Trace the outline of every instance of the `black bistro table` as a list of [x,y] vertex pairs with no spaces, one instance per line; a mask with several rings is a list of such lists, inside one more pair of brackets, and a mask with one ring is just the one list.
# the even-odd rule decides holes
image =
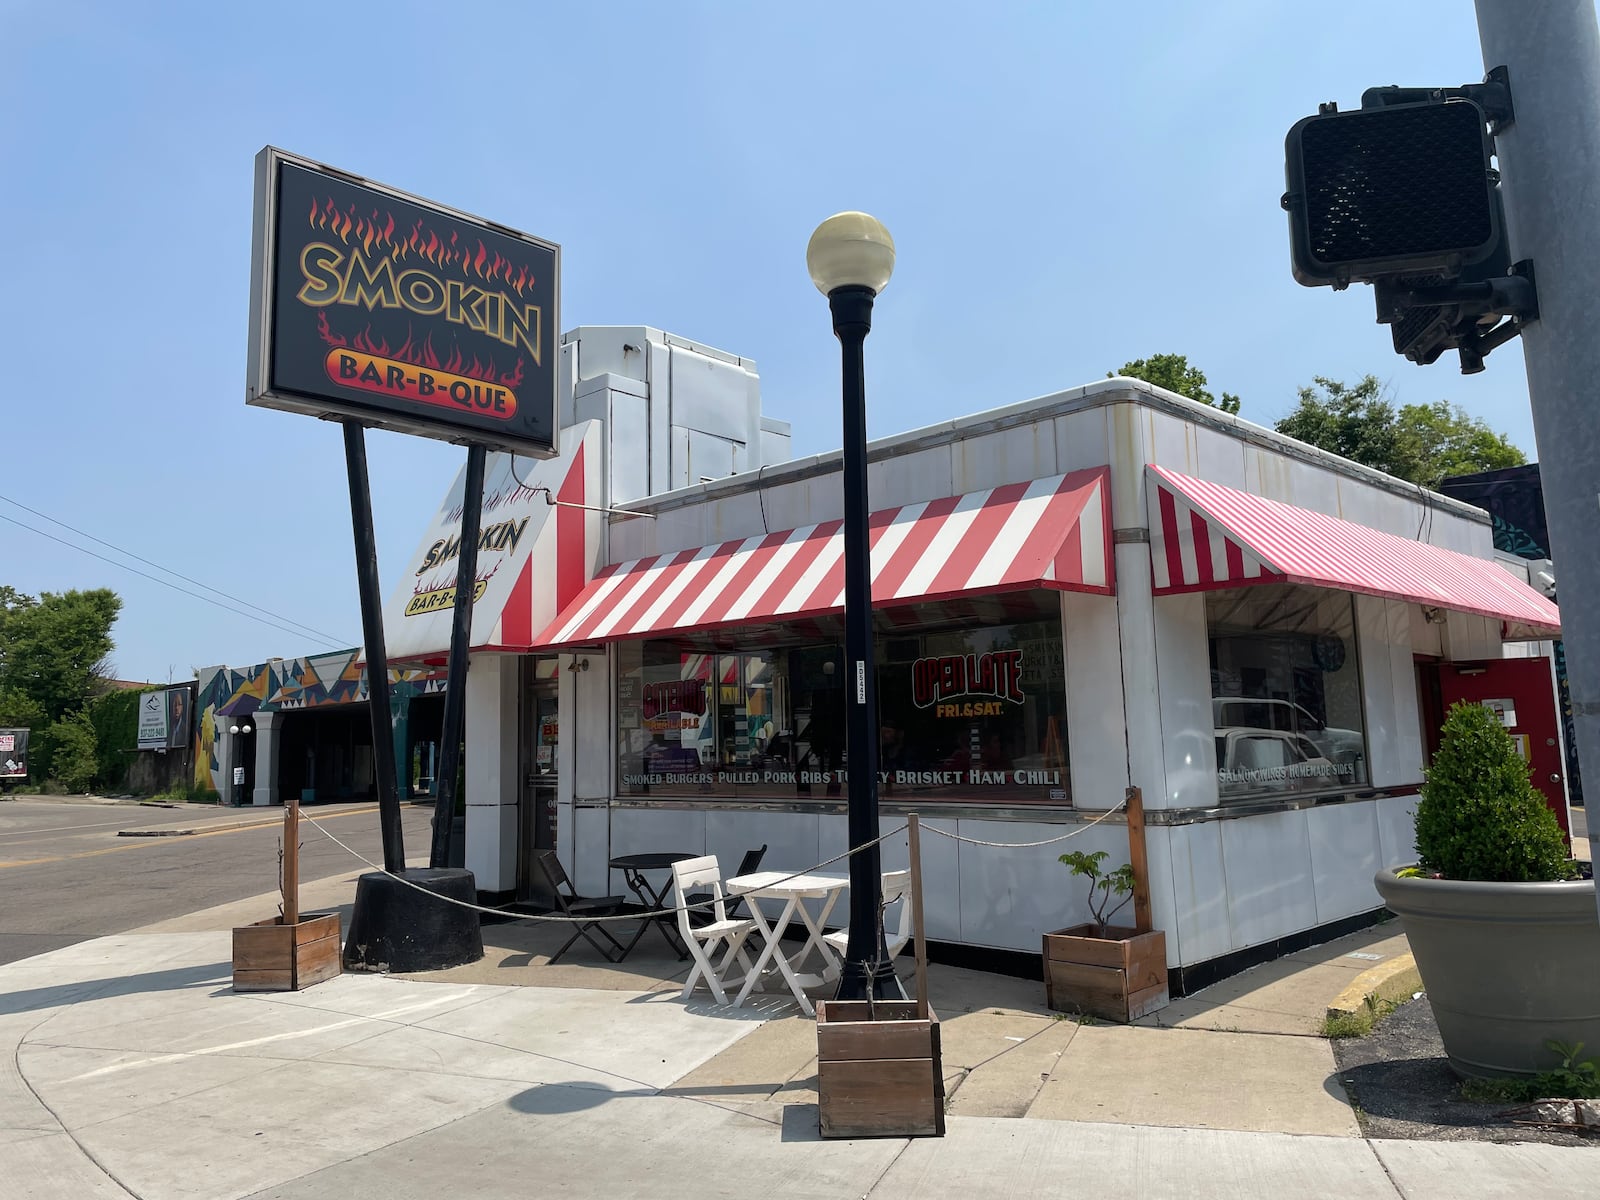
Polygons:
[[[671,876],[667,874],[658,886],[651,883],[646,872],[667,871],[676,863],[699,856],[688,852],[655,852],[624,855],[611,858],[607,866],[621,871],[627,887],[636,896],[646,912],[669,908]],[[650,927],[656,927],[680,960],[687,958],[687,951],[678,933],[674,916],[646,918],[624,950],[623,957],[627,956]]]

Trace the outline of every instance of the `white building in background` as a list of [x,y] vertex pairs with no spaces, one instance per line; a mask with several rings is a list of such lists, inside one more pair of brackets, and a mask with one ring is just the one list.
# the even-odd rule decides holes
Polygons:
[[[1508,722],[1536,759],[1558,742],[1548,667],[1532,641],[1558,632],[1555,606],[1495,562],[1486,514],[1134,380],[1112,379],[876,441],[869,449],[884,830],[915,809],[932,826],[988,842],[1034,842],[1069,830],[1143,789],[1154,913],[1180,993],[1255,960],[1368,920],[1380,906],[1372,874],[1411,855],[1411,812],[1443,707],[1455,698],[1510,700]],[[608,860],[631,851],[713,852],[730,866],[747,847],[768,846],[764,867],[802,869],[845,851],[840,454],[788,460],[789,425],[763,415],[754,363],[645,327],[584,327],[564,337],[561,457],[543,463],[491,455],[467,697],[467,861],[484,893],[532,898],[531,853],[555,848],[581,892],[616,894]],[[1086,919],[1082,888],[1056,860],[1063,847],[1002,849],[924,836],[929,938],[973,950],[1038,952],[1041,933]],[[443,662],[450,624],[438,590],[452,586],[462,480],[458,477],[385,614],[394,659]],[[1069,844],[1126,859],[1126,828],[1113,817]],[[904,834],[884,843],[885,870],[906,861]],[[1559,773],[1546,789],[1565,818]]]

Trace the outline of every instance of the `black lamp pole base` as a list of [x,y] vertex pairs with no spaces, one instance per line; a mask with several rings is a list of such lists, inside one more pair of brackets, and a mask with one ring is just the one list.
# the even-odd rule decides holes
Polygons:
[[870,997],[875,1000],[905,1000],[909,997],[891,962],[867,963],[856,961],[846,961],[843,965],[835,1000],[864,1000]]
[[345,970],[395,973],[440,970],[475,962],[484,956],[478,911],[436,897],[476,903],[474,875],[465,869],[434,868],[409,868],[403,872],[404,882],[382,871],[360,875],[343,954]]

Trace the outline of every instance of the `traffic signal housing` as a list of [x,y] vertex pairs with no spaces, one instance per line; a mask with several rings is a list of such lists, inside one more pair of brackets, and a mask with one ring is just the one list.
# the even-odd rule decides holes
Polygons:
[[1286,138],[1287,191],[1282,201],[1290,220],[1292,273],[1300,285],[1341,287],[1400,276],[1429,276],[1448,282],[1503,255],[1503,230],[1485,109],[1469,98],[1389,104],[1340,113],[1331,106],[1294,124]]

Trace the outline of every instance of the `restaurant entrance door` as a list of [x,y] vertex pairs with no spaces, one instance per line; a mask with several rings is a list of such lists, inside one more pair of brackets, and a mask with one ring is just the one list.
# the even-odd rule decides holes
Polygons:
[[518,900],[554,907],[554,902],[542,877],[533,869],[534,856],[538,851],[555,850],[560,727],[556,662],[555,658],[523,658],[522,715],[522,735],[519,740],[522,787],[519,802],[518,834]]
[[1437,664],[1439,709],[1445,715],[1453,704],[1462,701],[1484,704],[1497,714],[1530,765],[1532,780],[1556,815],[1564,833],[1570,833],[1564,781],[1565,762],[1562,751],[1555,704],[1554,679],[1549,658],[1531,657]]

